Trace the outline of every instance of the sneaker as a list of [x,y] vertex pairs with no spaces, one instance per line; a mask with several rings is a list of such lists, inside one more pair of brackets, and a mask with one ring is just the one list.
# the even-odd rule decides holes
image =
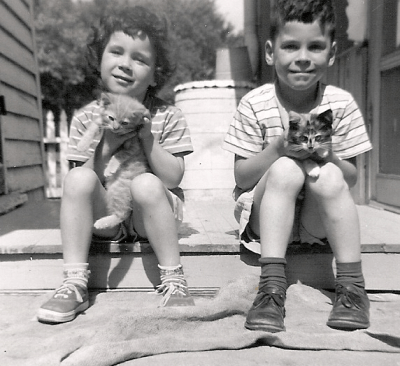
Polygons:
[[245,324],[245,327],[250,330],[258,330],[273,333],[285,331],[284,321],[285,315],[285,307],[284,307],[286,296],[286,292],[274,286],[270,286],[259,290],[253,304],[248,313]]
[[185,280],[182,267],[180,267],[174,270],[160,270],[161,280],[161,285],[157,286],[156,292],[163,295],[163,298],[160,304],[161,307],[182,306],[194,306],[195,304],[193,298],[190,296],[186,280]]
[[370,324],[369,319],[369,311],[370,303],[366,292],[363,288],[359,288],[353,285],[349,285],[343,286],[337,283],[333,308],[329,316],[327,324],[330,327],[335,329],[348,330],[364,329],[368,328]]
[[89,297],[87,289],[71,283],[65,283],[55,291],[51,299],[42,305],[38,310],[37,317],[40,322],[51,323],[61,323],[71,321],[80,313],[86,310],[89,306]]

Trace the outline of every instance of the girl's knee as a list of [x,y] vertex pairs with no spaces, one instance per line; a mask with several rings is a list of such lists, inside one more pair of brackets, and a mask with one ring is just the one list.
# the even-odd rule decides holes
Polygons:
[[94,189],[95,185],[99,183],[98,177],[94,171],[88,168],[82,167],[78,167],[69,171],[64,180],[64,194],[72,194],[76,195],[79,194],[92,193]]
[[166,198],[165,187],[160,179],[154,175],[150,173],[145,173],[138,176],[132,180],[131,185],[131,191],[132,197],[135,202],[139,204],[146,204],[154,202],[160,202],[161,199]]

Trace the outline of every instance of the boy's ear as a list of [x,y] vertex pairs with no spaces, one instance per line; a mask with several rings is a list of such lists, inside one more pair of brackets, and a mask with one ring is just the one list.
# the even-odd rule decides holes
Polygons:
[[268,65],[271,66],[274,64],[273,57],[273,45],[271,40],[267,40],[266,44],[265,45],[265,58]]
[[335,57],[337,49],[337,43],[334,41],[332,44],[329,56],[329,60],[328,65],[329,67],[333,65],[335,60]]

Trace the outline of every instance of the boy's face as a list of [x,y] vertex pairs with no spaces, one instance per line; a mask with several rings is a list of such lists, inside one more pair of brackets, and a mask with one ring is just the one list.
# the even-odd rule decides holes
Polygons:
[[318,21],[309,24],[296,21],[292,21],[286,23],[280,30],[274,42],[267,41],[266,46],[266,60],[269,65],[274,65],[279,80],[279,84],[282,89],[288,87],[292,90],[302,91],[311,90],[323,76],[327,68],[333,64],[336,48],[335,42],[332,43],[329,34],[328,29],[322,30]]
[[142,102],[150,85],[155,86],[154,74],[155,66],[155,59],[156,55],[152,43],[146,34],[142,32],[137,37],[133,38],[121,31],[112,34],[103,54],[100,67],[101,77],[104,84],[110,92],[129,95],[136,98]]

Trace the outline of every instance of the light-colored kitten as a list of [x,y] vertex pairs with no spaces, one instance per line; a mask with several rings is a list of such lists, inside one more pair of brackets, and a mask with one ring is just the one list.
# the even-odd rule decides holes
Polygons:
[[[132,180],[139,175],[150,171],[150,169],[140,141],[137,135],[126,141],[116,152],[111,159],[104,173],[106,180],[108,216],[98,219],[93,225],[99,229],[113,227],[124,221],[129,216],[132,209],[130,186]],[[124,95],[106,93],[102,93],[100,101],[101,111],[101,119],[92,124],[90,128],[86,131],[78,145],[78,149],[83,150],[87,149],[90,145],[94,137],[101,129],[108,129],[117,134],[123,134],[140,129],[144,122],[144,117],[150,118],[148,111],[143,105],[134,98]]]
[[303,161],[303,165],[308,176],[315,178],[319,178],[320,168],[318,162],[320,162],[327,157],[332,147],[332,128],[333,118],[332,111],[330,109],[320,114],[300,114],[293,111],[289,112],[289,128],[286,133],[285,142],[284,141],[285,147],[295,152],[304,150],[312,155]]

